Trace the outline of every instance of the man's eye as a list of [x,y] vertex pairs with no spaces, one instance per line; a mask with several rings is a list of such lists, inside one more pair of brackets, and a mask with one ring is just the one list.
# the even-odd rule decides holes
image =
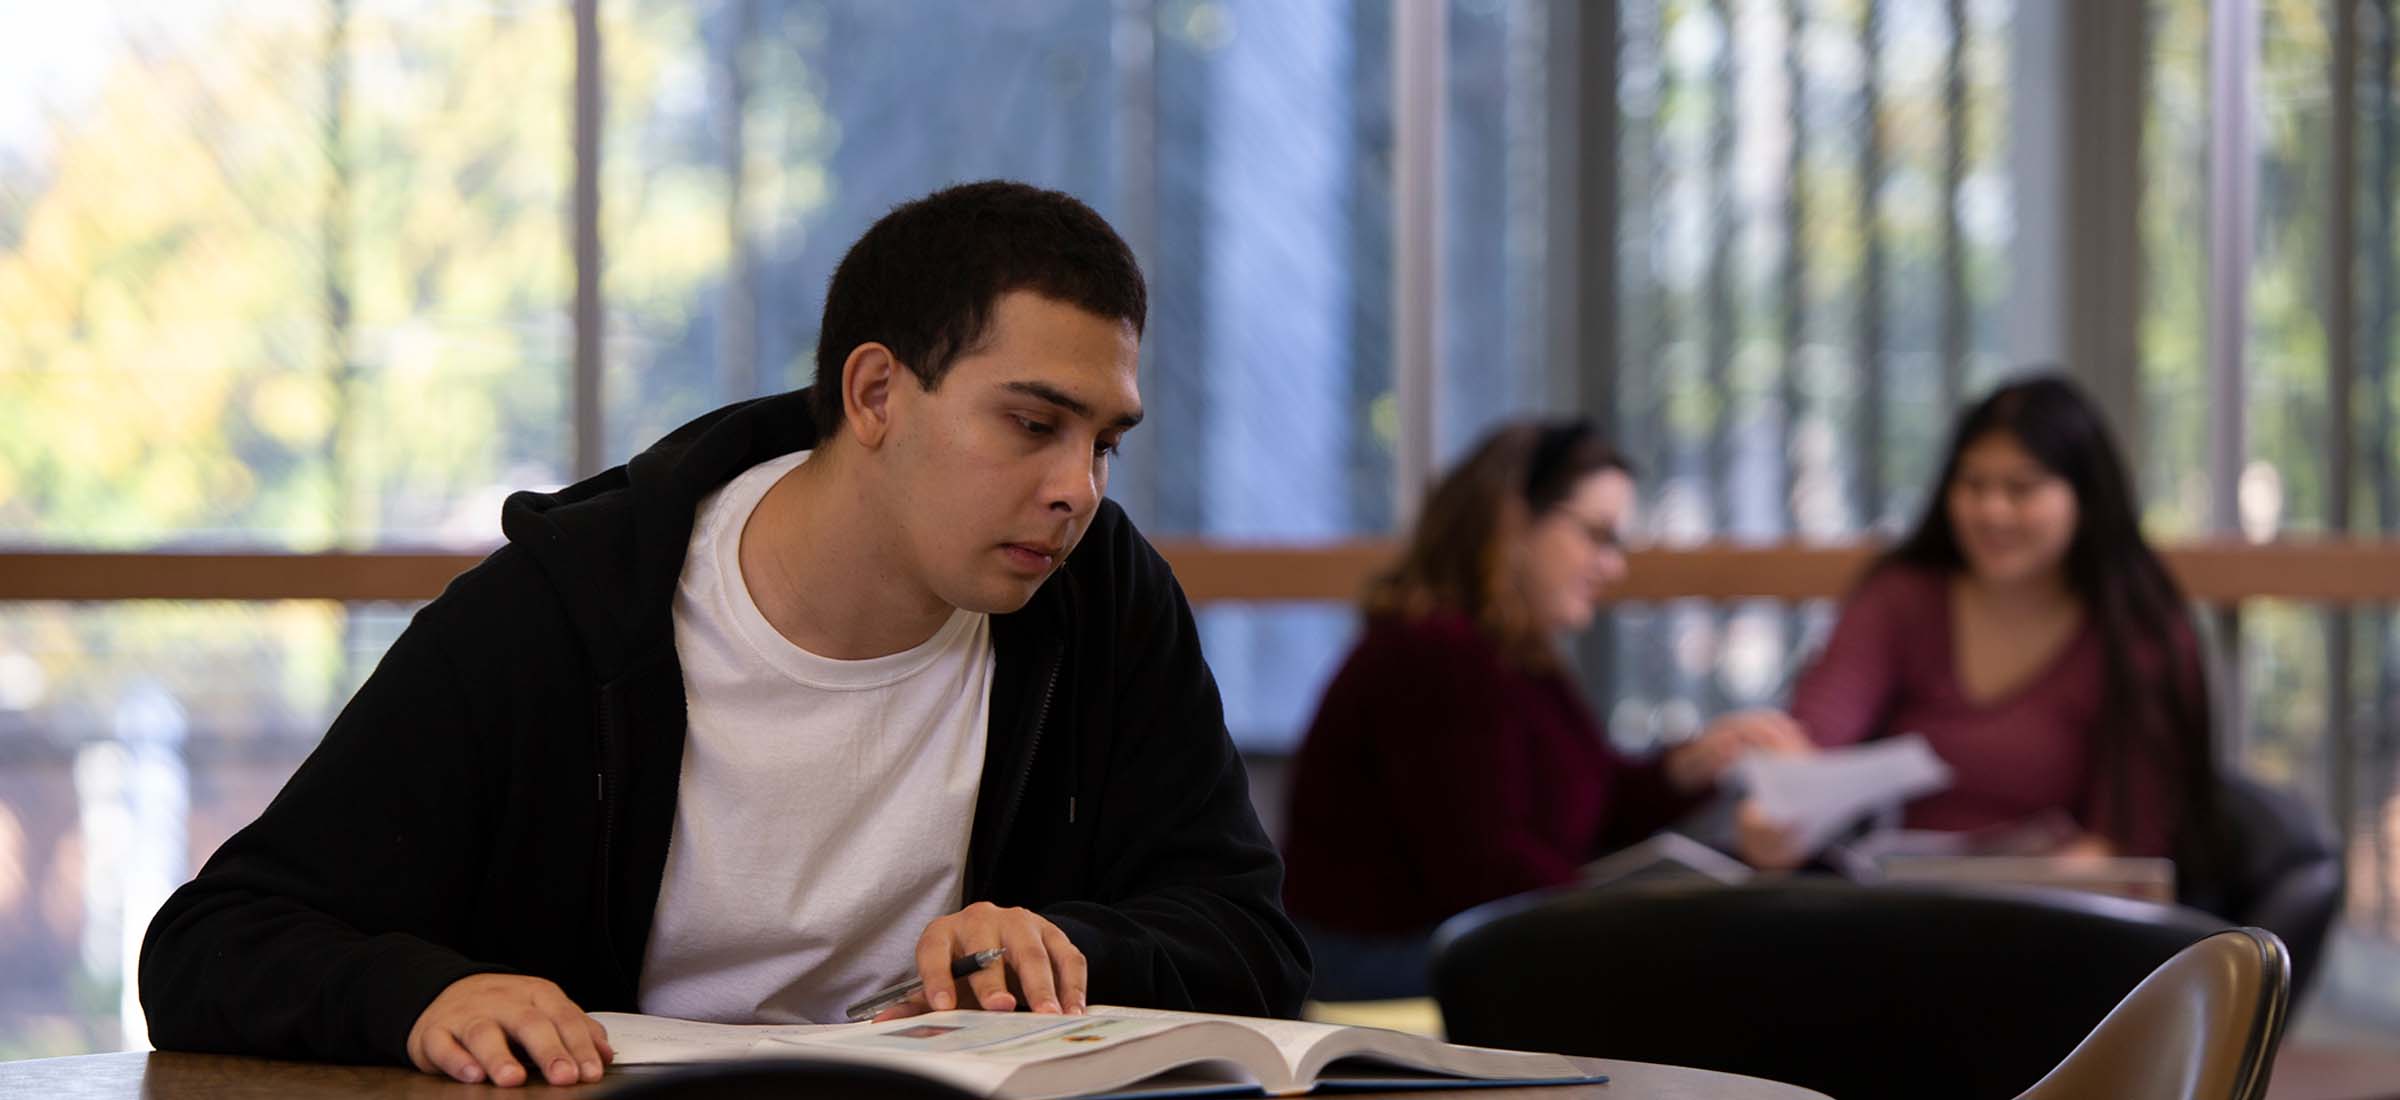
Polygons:
[[1104,441],[1095,442],[1095,454],[1103,457],[1112,456],[1118,453],[1119,447],[1118,441]]
[[1016,421],[1021,428],[1030,434],[1041,436],[1051,435],[1055,428],[1048,423],[1024,417],[1014,417]]

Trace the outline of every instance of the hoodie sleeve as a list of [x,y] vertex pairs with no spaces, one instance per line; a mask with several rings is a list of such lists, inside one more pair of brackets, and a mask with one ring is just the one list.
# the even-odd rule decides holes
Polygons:
[[1246,773],[1226,728],[1217,687],[1202,655],[1196,624],[1182,592],[1161,557],[1126,524],[1112,540],[1120,615],[1114,689],[1118,719],[1096,833],[1094,897],[1038,907],[1088,958],[1091,995],[1105,1002],[1259,1016],[1296,1016],[1307,988],[1309,968],[1305,947],[1280,905],[1283,865],[1251,805]]
[[268,809],[215,852],[195,879],[170,896],[149,927],[139,966],[140,996],[158,1048],[349,1062],[405,1062],[405,1038],[424,1007],[447,985],[472,973],[496,971],[440,944],[456,942],[471,885],[484,871],[501,763],[488,738],[476,738],[473,706],[444,643],[445,601],[418,614]]

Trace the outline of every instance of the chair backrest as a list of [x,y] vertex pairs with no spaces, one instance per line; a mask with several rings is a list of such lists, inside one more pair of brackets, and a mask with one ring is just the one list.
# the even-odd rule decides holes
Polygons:
[[2290,992],[2290,957],[2279,938],[2263,929],[2243,928],[2214,935],[2181,951],[2136,987],[2064,1061],[2019,1100],[2263,1100],[2286,1017]]
[[2223,882],[2194,884],[2193,902],[2234,922],[2266,928],[2283,940],[2292,964],[2294,999],[2305,996],[2341,907],[2346,879],[2336,837],[2323,816],[2291,794],[2230,771],[2222,776],[2217,795],[2219,816],[2227,826],[2231,845],[2218,872]]
[[974,1100],[975,1094],[938,1081],[885,1068],[798,1060],[785,1058],[705,1064],[611,1075],[612,1081],[603,1094],[611,1100],[893,1100]]
[[1735,886],[1661,885],[1527,895],[1476,908],[1446,923],[1436,937],[1432,985],[1451,1041],[1699,1067],[1789,1082],[1850,1100],[1938,1095],[1959,1100],[2007,1100],[2058,1064],[2125,994],[2176,952],[2226,926],[2221,921],[2181,908],[2049,890],[1855,884],[1812,878]]
[[[2229,845],[2211,859],[2183,861],[2179,900],[2241,924],[2265,927],[2283,939],[2292,963],[2294,1000],[2306,996],[2346,889],[2339,841],[2330,821],[2299,798],[2246,775],[2220,755],[2215,801],[2222,837],[2193,838],[2211,846]],[[2231,732],[2240,725],[2234,679],[2221,656],[2227,652],[2214,615],[2195,604],[2189,620],[2201,644],[2200,668],[2214,719],[2212,742],[2220,750],[2236,741]]]

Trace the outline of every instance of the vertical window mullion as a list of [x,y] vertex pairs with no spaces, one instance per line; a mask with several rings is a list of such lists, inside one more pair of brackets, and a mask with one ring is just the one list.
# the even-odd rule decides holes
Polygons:
[[[2393,457],[2392,382],[2395,246],[2395,189],[2400,189],[2400,107],[2393,100],[2396,54],[2395,3],[2391,0],[2376,0],[2374,51],[2368,76],[2373,110],[2372,173],[2365,235],[2366,325],[2359,362],[2361,387],[2367,410],[2365,470],[2375,508],[2372,528],[2387,539],[2400,529],[2400,488],[2396,488]],[[2396,725],[2392,702],[2400,696],[2400,645],[2395,645],[2393,613],[2387,605],[2368,613],[2373,679],[2370,782],[2374,805],[2385,806],[2399,793],[2394,785],[2400,774],[2400,725]],[[2400,891],[2392,874],[2372,875],[2374,915],[2386,932],[2400,924]],[[2393,867],[2395,837],[2389,827],[2372,831],[2376,868]]]
[[1885,169],[1880,87],[1882,0],[1865,0],[1859,26],[1861,69],[1859,96],[1860,139],[1857,169],[1858,206],[1857,217],[1863,239],[1857,310],[1858,369],[1856,470],[1862,525],[1871,530],[1882,527],[1886,503],[1884,477],[1885,339],[1884,246],[1879,197]]
[[1940,406],[1944,416],[1960,405],[1964,395],[1968,309],[1959,204],[1964,181],[1965,139],[1968,117],[1964,60],[1970,39],[1964,0],[1947,0],[1950,37],[1945,57],[1941,208],[1939,245],[1942,281],[1941,312],[1939,318],[1941,369]]
[[1399,426],[1394,465],[1395,521],[1402,528],[1412,521],[1433,476],[1440,327],[1441,135],[1444,107],[1447,4],[1441,0],[1399,0],[1395,15],[1394,103],[1397,118],[1395,148],[1394,355]]
[[575,285],[572,319],[573,360],[572,389],[574,452],[573,477],[581,480],[605,469],[602,379],[604,310],[602,298],[602,255],[599,222],[603,65],[597,0],[573,0],[575,61],[572,96],[574,175],[570,214]]
[[[2327,461],[2326,532],[2333,538],[2349,534],[2354,463],[2352,401],[2356,370],[2355,279],[2358,0],[2335,0],[2330,73],[2331,140],[2327,219],[2324,323],[2327,381]],[[2327,672],[2327,777],[2335,820],[2345,847],[2356,826],[2358,749],[2353,708],[2354,615],[2346,604],[2322,610]]]

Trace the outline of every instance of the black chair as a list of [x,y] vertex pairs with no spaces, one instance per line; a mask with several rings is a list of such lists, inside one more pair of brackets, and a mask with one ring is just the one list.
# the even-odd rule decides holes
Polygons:
[[[2332,825],[2299,799],[2222,765],[2216,792],[2217,839],[2201,838],[2216,858],[2192,859],[2193,853],[2180,853],[2179,901],[2239,923],[2269,929],[2285,942],[2292,968],[2294,1001],[2302,999],[2310,986],[2342,902],[2346,877]],[[2217,617],[2195,606],[2189,620],[2205,657],[2200,666],[2216,727],[2211,738],[2216,745],[2230,744],[2239,722],[2227,662],[2230,653],[2219,631]]]
[[2295,797],[2247,776],[2227,771],[2218,785],[2216,814],[2224,829],[2222,863],[2188,876],[2180,889],[2182,902],[2237,923],[2265,928],[2277,934],[2287,946],[2292,967],[2294,1000],[2305,997],[2342,904],[2346,876],[2333,830],[2322,816]]
[[2289,1008],[2289,954],[2273,932],[2248,927],[2215,934],[2180,952],[2136,987],[2065,1060],[2017,1100],[2265,1100]]
[[892,1100],[974,1100],[975,1094],[927,1078],[876,1067],[783,1059],[765,1059],[654,1070],[611,1071],[617,1081],[602,1093],[611,1100]]
[[2178,951],[2227,926],[2194,910],[2053,890],[1854,884],[1814,877],[1732,887],[1671,885],[1530,894],[1477,907],[1446,922],[1436,935],[1432,985],[1451,1041],[1698,1067],[1789,1082],[1850,1100],[1884,1097],[2013,1098],[2060,1063],[2127,994]]

